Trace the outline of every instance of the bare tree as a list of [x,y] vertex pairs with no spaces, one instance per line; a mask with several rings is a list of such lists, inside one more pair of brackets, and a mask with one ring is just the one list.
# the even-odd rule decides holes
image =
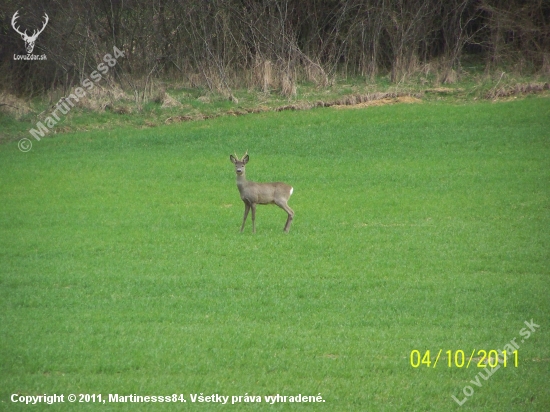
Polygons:
[[[138,106],[160,92],[164,81],[180,81],[231,97],[234,88],[255,87],[267,93],[276,91],[290,97],[295,96],[298,82],[310,81],[323,88],[338,76],[364,76],[368,81],[375,76],[389,74],[391,81],[400,83],[432,61],[439,70],[438,77],[441,82],[453,82],[460,73],[462,59],[465,49],[485,61],[488,71],[504,65],[519,72],[550,74],[550,1],[542,0],[451,0],[444,2],[433,0],[215,0],[206,2],[201,0],[99,0],[94,2],[29,0],[24,7],[14,0],[5,0],[0,6],[0,88],[18,94],[31,96],[55,90],[65,92],[90,74],[109,50],[116,46],[126,52],[125,57],[109,75],[108,81],[118,83],[133,95]],[[46,62],[14,61],[13,55],[25,53],[25,44],[10,23],[18,9],[17,27],[41,27],[45,13],[50,17],[33,50],[47,55]]]

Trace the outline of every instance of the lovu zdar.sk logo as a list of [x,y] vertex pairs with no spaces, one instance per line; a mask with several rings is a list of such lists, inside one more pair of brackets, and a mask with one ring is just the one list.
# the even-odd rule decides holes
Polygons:
[[36,55],[32,54],[34,49],[36,40],[45,28],[49,20],[48,14],[44,13],[44,21],[41,29],[35,29],[32,35],[28,35],[26,29],[23,33],[17,25],[16,27],[16,20],[19,18],[18,11],[16,11],[12,18],[12,21],[11,21],[13,29],[19,34],[24,41],[27,55],[14,55],[14,60],[46,60],[46,55]]

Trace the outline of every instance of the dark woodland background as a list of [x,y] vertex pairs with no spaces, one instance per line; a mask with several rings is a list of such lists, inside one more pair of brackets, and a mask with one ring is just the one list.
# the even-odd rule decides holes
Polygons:
[[[349,0],[345,1],[293,0],[126,0],[18,1],[6,0],[0,5],[0,90],[20,96],[31,97],[43,94],[49,90],[68,90],[86,78],[116,45],[126,54],[109,74],[110,80],[135,91],[156,80],[181,82],[189,87],[204,87],[218,93],[229,94],[233,88],[256,87],[261,90],[275,88],[291,96],[297,82],[308,81],[320,86],[327,86],[338,76],[362,76],[369,80],[381,75],[388,75],[391,82],[400,83],[422,71],[431,71],[442,84],[456,82],[466,62],[474,62],[487,72],[502,68],[520,73],[550,75],[550,0]],[[30,33],[41,26],[44,12],[49,15],[49,23],[37,41],[33,54],[47,54],[47,61],[14,61],[13,54],[26,54],[23,40],[11,27],[12,16],[19,9],[18,24]]]

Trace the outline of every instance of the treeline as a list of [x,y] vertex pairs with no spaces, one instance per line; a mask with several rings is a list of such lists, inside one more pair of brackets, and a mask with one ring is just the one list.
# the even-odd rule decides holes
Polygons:
[[[309,81],[321,86],[327,85],[338,75],[363,76],[368,79],[388,73],[392,82],[398,83],[417,73],[431,71],[441,83],[453,83],[460,74],[464,55],[475,56],[489,71],[504,66],[519,73],[550,73],[550,0],[195,0],[116,0],[26,1],[4,0],[0,8],[0,89],[20,95],[33,96],[52,89],[68,90],[88,76],[115,46],[126,54],[113,71],[111,80],[136,93],[142,93],[160,80],[178,81],[193,87],[203,87],[229,95],[234,88],[253,87],[266,91],[275,90],[289,96],[295,93],[297,81]],[[47,27],[39,36],[33,53],[47,55],[47,61],[30,61],[14,60],[14,54],[26,54],[25,43],[12,27],[12,17],[19,10],[17,24],[29,33],[42,26],[45,12],[50,17]]]

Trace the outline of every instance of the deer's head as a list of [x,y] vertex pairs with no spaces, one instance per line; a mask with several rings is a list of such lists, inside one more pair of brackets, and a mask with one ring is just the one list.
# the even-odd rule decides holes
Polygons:
[[240,161],[236,153],[234,156],[230,154],[230,159],[235,166],[235,170],[237,175],[240,176],[245,174],[245,166],[249,159],[249,157],[247,153],[247,151]]
[[39,30],[34,30],[32,35],[30,37],[27,33],[25,29],[24,33],[20,31],[19,27],[16,27],[16,21],[18,17],[18,11],[12,16],[12,26],[17,33],[21,35],[21,37],[25,42],[25,47],[28,54],[32,54],[35,44],[36,40],[39,35],[44,29],[48,23],[49,19],[48,14],[44,13],[45,20],[41,29]]

